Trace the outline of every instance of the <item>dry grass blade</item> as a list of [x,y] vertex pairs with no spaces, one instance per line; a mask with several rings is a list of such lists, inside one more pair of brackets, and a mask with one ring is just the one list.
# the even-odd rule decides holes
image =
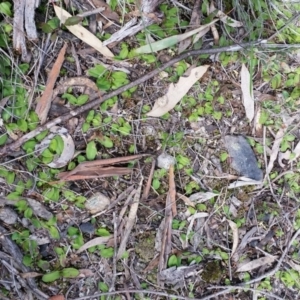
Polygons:
[[176,199],[176,189],[174,173],[174,168],[172,164],[169,169],[169,192],[171,204],[172,210],[172,214],[174,218],[177,214]]
[[133,199],[132,205],[131,205],[127,221],[125,228],[124,234],[118,250],[117,257],[117,259],[120,259],[126,250],[126,247],[129,236],[132,229],[134,225],[137,212],[139,204],[141,194],[143,179],[143,177],[140,181],[139,186]]
[[83,245],[83,246],[78,249],[76,253],[78,254],[84,251],[89,248],[94,246],[106,244],[112,237],[113,236],[108,236],[104,237],[98,237],[89,241]]
[[56,61],[53,66],[51,71],[50,71],[45,90],[42,96],[39,100],[37,104],[35,112],[36,112],[40,120],[41,124],[44,124],[46,121],[51,104],[54,86],[59,75],[60,70],[64,60],[65,54],[67,48],[67,44],[64,44],[63,48],[60,51]]

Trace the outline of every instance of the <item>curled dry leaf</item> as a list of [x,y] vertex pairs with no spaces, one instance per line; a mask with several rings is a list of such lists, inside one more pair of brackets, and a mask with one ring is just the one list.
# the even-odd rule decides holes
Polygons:
[[151,111],[147,113],[148,116],[159,117],[163,115],[168,112],[175,107],[175,106],[189,90],[206,72],[209,67],[208,65],[205,65],[192,69],[190,75],[186,77],[182,76],[179,80],[177,84],[171,83],[169,87],[168,91],[166,95],[157,99]]
[[237,224],[230,220],[227,220],[233,232],[233,243],[232,247],[231,256],[232,257],[236,250],[238,245],[239,236]]
[[242,64],[241,75],[241,88],[243,96],[243,103],[248,120],[251,122],[254,116],[254,101],[252,84],[252,80],[250,76],[250,74],[245,64]]
[[54,158],[52,162],[48,164],[47,165],[52,168],[61,168],[67,165],[71,159],[72,159],[75,152],[75,147],[74,142],[71,136],[68,132],[66,128],[57,126],[55,126],[50,129],[50,133],[40,144],[36,145],[35,149],[38,155],[41,154],[42,151],[48,147],[52,139],[57,135],[58,135],[62,138],[64,145],[63,151],[62,152],[60,156]]
[[[103,55],[106,57],[110,58],[114,57],[113,53],[106,47],[102,45],[102,43],[98,38],[85,28],[81,25],[77,24],[78,25],[66,26],[69,31],[81,40],[83,41],[98,51]],[[63,24],[68,18],[73,17],[69,13],[60,7],[53,5],[55,12],[57,16]]]

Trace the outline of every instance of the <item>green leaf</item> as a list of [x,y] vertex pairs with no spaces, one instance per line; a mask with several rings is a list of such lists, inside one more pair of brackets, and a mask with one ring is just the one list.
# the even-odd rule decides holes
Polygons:
[[52,159],[54,155],[48,148],[46,149],[41,153],[42,157],[49,158],[51,158]]
[[37,265],[40,269],[44,271],[50,268],[50,265],[48,261],[43,260],[39,260],[37,263]]
[[67,232],[70,237],[75,236],[77,236],[79,233],[79,229],[75,227],[71,226],[69,228],[68,226]]
[[220,158],[221,162],[223,162],[227,159],[228,155],[228,153],[224,152],[222,154],[221,152]]
[[61,275],[60,271],[55,271],[51,272],[47,274],[43,275],[42,280],[43,281],[47,283],[52,282],[60,278],[61,276]]
[[54,141],[55,140],[57,145],[56,152],[57,154],[61,154],[63,152],[64,148],[64,142],[61,136],[59,135],[57,135],[54,137]]
[[113,143],[111,139],[109,137],[105,136],[102,137],[97,140],[102,144],[100,145],[102,145],[107,148],[111,148],[113,147]]
[[87,123],[83,123],[82,128],[83,133],[86,133],[90,128],[90,124]]
[[46,130],[42,132],[35,137],[37,141],[42,141],[48,134],[48,130]]
[[0,146],[4,145],[6,142],[8,138],[8,135],[6,134],[2,134],[0,137]]
[[92,141],[88,143],[86,149],[86,156],[88,160],[94,160],[97,154],[97,150],[95,141]]
[[281,83],[281,74],[277,74],[272,78],[271,83],[272,89],[276,89],[280,87]]
[[23,119],[19,119],[17,122],[17,124],[19,128],[20,131],[25,132],[27,131],[28,127],[28,126],[27,122]]
[[82,105],[86,103],[88,101],[89,97],[88,95],[84,94],[82,95],[80,95],[77,99],[77,105]]
[[46,23],[53,29],[53,30],[59,28],[60,24],[60,21],[58,17],[55,17],[53,18]]
[[125,44],[123,42],[121,46],[122,50],[120,52],[118,56],[120,59],[124,59],[127,58],[127,57],[129,53],[128,46]]
[[88,70],[88,75],[94,77],[98,79],[99,78],[103,76],[107,70],[106,69],[103,65],[96,65],[96,66]]
[[95,111],[94,110],[90,110],[86,118],[86,122],[89,123],[92,121],[95,115]]
[[51,200],[56,202],[57,201],[59,200],[59,190],[57,188],[51,187],[53,188],[48,189],[43,192],[43,195],[47,201]]
[[13,183],[15,179],[15,173],[13,172],[8,172],[8,173],[6,177],[7,184],[13,184]]
[[11,15],[12,17],[11,4],[10,2],[3,2],[1,3],[0,4],[0,13],[4,14],[5,15],[10,17]]
[[104,237],[109,236],[110,236],[110,232],[105,228],[100,228],[96,231],[97,235]]
[[24,212],[24,217],[28,219],[30,219],[32,217],[33,213],[32,209],[31,208],[27,208]]
[[49,228],[49,232],[52,238],[55,239],[59,239],[60,237],[60,235],[57,228],[54,226],[50,226]]
[[103,282],[99,282],[98,285],[98,289],[103,292],[108,292],[109,290],[109,288],[107,284]]
[[66,268],[62,270],[62,277],[67,278],[76,278],[79,274],[80,273],[77,269],[73,268]]
[[100,253],[101,257],[105,258],[109,258],[113,257],[114,253],[114,248],[110,247],[109,248],[105,248],[100,250]]
[[20,194],[17,192],[12,192],[8,194],[7,194],[6,198],[10,200],[19,200],[20,198]]
[[20,180],[21,181],[18,181],[15,192],[21,195],[23,192],[25,188],[25,184]]
[[159,180],[155,178],[155,180],[154,178],[152,182],[152,186],[156,191],[160,186],[160,181]]
[[171,255],[168,260],[168,267],[178,266],[178,260],[176,255]]
[[22,261],[24,265],[28,267],[32,265],[32,260],[31,256],[26,255],[24,256]]
[[83,19],[83,17],[77,16],[73,16],[68,18],[67,19],[64,24],[66,26],[70,26],[79,24]]
[[64,93],[61,98],[63,99],[67,99],[68,101],[69,102],[74,105],[78,104],[77,103],[77,101],[76,97],[70,94],[66,93]]
[[263,125],[266,124],[266,123],[269,118],[269,113],[267,111],[263,110],[261,113],[259,120],[259,123]]
[[105,91],[109,90],[111,87],[111,83],[105,78],[101,78],[97,79],[97,80],[96,84],[99,89]]

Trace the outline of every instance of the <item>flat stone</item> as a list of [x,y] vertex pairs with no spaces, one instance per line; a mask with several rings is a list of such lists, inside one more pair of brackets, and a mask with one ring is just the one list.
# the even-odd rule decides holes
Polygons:
[[262,170],[258,168],[257,160],[253,151],[246,139],[242,136],[231,136],[227,135],[229,136],[225,136],[225,145],[227,149],[231,159],[231,167],[237,171],[241,175],[249,178],[254,180],[261,181],[263,178],[263,174]]

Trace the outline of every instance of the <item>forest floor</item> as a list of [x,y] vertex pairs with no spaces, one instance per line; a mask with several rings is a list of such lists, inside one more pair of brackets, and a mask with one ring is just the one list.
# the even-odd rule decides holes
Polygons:
[[23,6],[9,0],[0,3],[0,299],[50,299],[55,300],[74,299],[300,299],[300,113],[300,20],[300,3],[283,1],[206,1],[118,0],[62,1],[55,4],[42,1],[36,9]]

